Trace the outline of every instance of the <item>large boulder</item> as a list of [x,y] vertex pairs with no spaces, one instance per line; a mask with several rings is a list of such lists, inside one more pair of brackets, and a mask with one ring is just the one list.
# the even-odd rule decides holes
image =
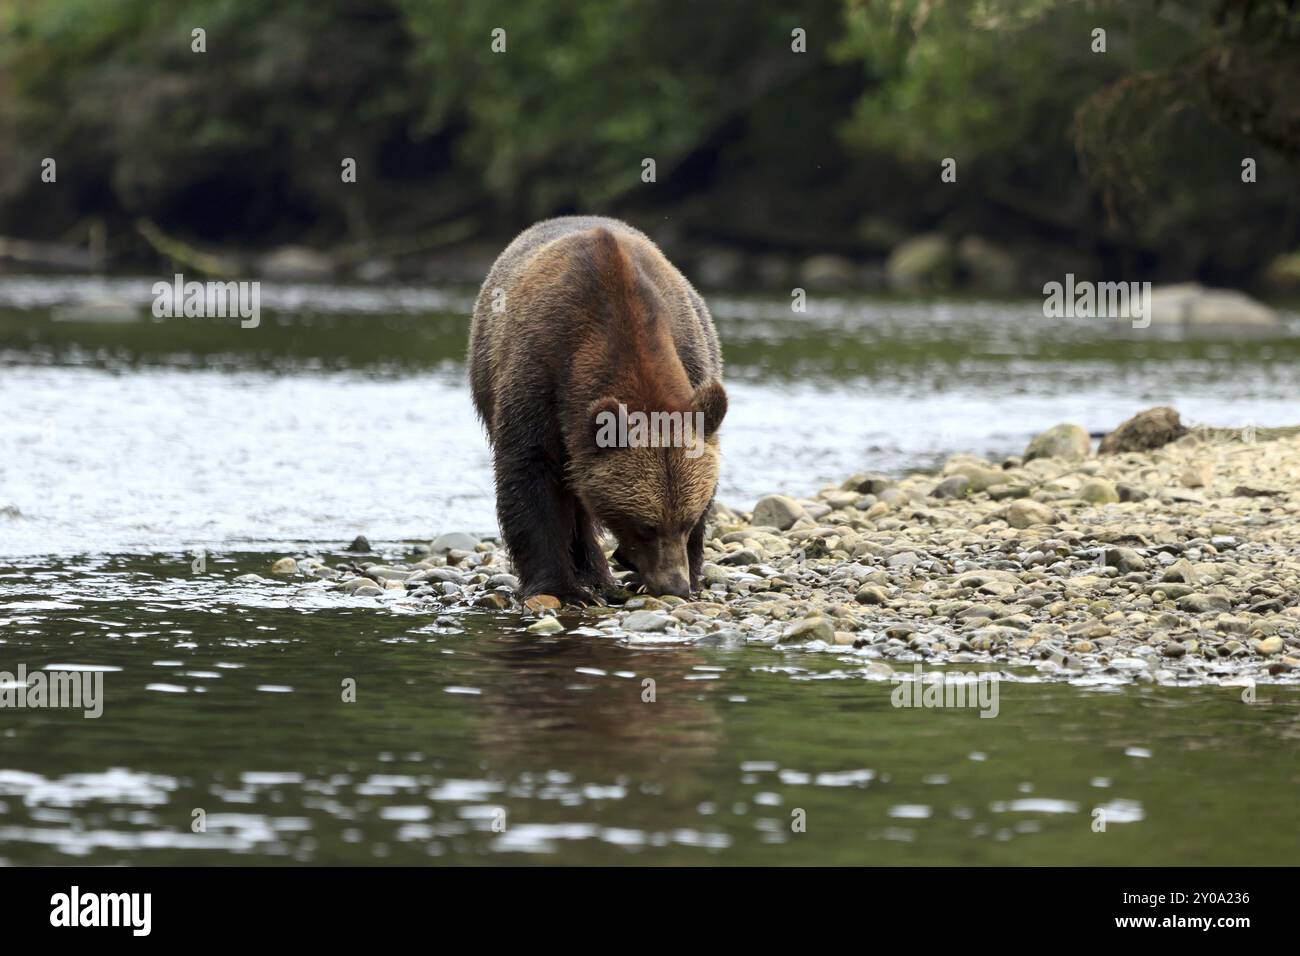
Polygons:
[[1024,455],[1024,461],[1028,462],[1040,458],[1060,458],[1068,460],[1080,460],[1085,458],[1091,453],[1091,440],[1088,432],[1078,425],[1062,423],[1036,435],[1028,445]]
[[896,289],[907,291],[927,289],[945,289],[951,285],[954,277],[956,260],[951,243],[945,236],[932,234],[917,236],[906,240],[894,248],[887,260],[885,269],[889,284]]
[[1181,422],[1179,414],[1174,408],[1162,406],[1139,412],[1103,437],[1098,450],[1099,454],[1110,454],[1146,451],[1161,447],[1186,435],[1189,431]]
[[781,531],[788,530],[796,521],[805,516],[805,511],[799,503],[788,497],[781,495],[768,495],[758,501],[753,511],[752,524],[756,526],[773,527]]
[[966,281],[975,288],[998,292],[1009,292],[1015,290],[1019,284],[1020,272],[1018,263],[1013,255],[1001,247],[978,235],[970,235],[960,240],[956,249],[956,257]]
[[1149,307],[1152,326],[1180,328],[1191,331],[1211,329],[1266,330],[1276,327],[1280,321],[1274,310],[1242,293],[1233,290],[1209,289],[1195,283],[1157,287],[1152,291]]
[[971,492],[982,492],[995,485],[1005,482],[1006,478],[1005,472],[991,466],[986,462],[969,456],[955,456],[945,464],[943,471],[944,476],[960,475],[966,477]]
[[1300,290],[1300,249],[1276,257],[1269,264],[1264,273],[1266,281],[1279,288],[1291,291]]

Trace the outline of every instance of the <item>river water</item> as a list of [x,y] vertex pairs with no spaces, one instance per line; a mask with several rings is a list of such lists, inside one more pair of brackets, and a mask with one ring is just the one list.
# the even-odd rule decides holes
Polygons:
[[[148,318],[149,280],[0,278],[0,675],[68,668],[103,681],[103,716],[58,709],[0,709],[0,863],[199,863],[300,862],[1279,863],[1296,860],[1300,691],[1266,687],[1250,705],[1233,688],[1087,688],[1027,679],[1002,684],[999,715],[891,707],[892,687],[833,655],[755,648],[626,646],[605,638],[525,635],[513,614],[417,612],[306,588],[235,582],[285,553],[335,558],[358,532],[396,558],[442,531],[494,531],[489,451],[468,399],[463,361],[470,290],[264,286],[262,323]],[[952,453],[1017,454],[1035,431],[1066,419],[1102,431],[1147,405],[1172,404],[1192,423],[1282,425],[1299,421],[1300,317],[1290,312],[1275,335],[1192,339],[1044,318],[1038,302],[813,300],[801,316],[777,300],[711,298],[727,358],[729,403],[720,500],[742,508],[771,490],[808,494],[853,472],[932,468]],[[141,320],[108,322],[126,301],[140,305]]]

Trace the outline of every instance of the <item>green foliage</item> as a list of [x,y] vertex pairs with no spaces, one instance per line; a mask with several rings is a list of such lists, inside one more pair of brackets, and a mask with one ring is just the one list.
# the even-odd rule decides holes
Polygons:
[[[1093,249],[1157,258],[1171,270],[1250,271],[1252,258],[1296,241],[1294,162],[1300,158],[1300,15],[1271,0],[717,0],[289,0],[270,5],[257,0],[18,0],[0,10],[0,230],[31,236],[58,235],[90,213],[124,226],[146,216],[181,234],[248,245],[369,239],[451,225],[448,235],[502,233],[541,216],[573,211],[652,212],[695,233],[758,246],[853,250],[859,236],[941,229],[1030,242],[1077,237]],[[57,156],[64,190],[41,190],[34,172],[43,156]],[[1236,177],[1243,154],[1260,159],[1261,181],[1245,191]],[[936,189],[938,162],[958,159],[960,189]],[[358,183],[340,183],[342,158],[357,159]],[[808,53],[791,52],[791,30],[807,30]],[[194,27],[207,30],[207,53],[189,49]],[[657,184],[640,181],[645,158],[656,160]],[[1105,54],[1090,49],[1095,28],[1108,32]],[[506,53],[492,51],[497,28],[505,30]]]
[[[1096,60],[1098,69],[1090,71],[1085,32],[1072,38],[1060,35],[1046,18],[1025,21],[1014,29],[976,26],[985,21],[962,4],[895,4],[891,7],[858,8],[848,22],[848,32],[835,51],[842,59],[864,59],[874,71],[878,85],[859,100],[848,133],[855,141],[899,150],[908,157],[936,160],[946,156],[1017,157],[1049,137],[1059,141],[1068,124],[1068,112],[1062,117],[1061,106],[1076,100],[1095,84],[1103,67],[1113,76],[1118,67]],[[1037,130],[1036,140],[1026,141],[1026,130]],[[912,16],[901,15],[911,6]]]
[[[818,0],[796,12],[777,0],[720,0],[704,9],[689,0],[577,0],[523,5],[505,0],[395,0],[368,4],[347,0],[291,0],[271,6],[250,0],[198,0],[164,5],[148,0],[37,2],[8,13],[10,38],[0,50],[0,77],[8,77],[14,109],[0,133],[27,169],[38,154],[88,154],[122,209],[161,216],[191,193],[219,187],[236,165],[258,191],[286,189],[280,198],[336,221],[349,213],[336,188],[339,156],[359,158],[361,206],[372,213],[409,211],[409,197],[386,196],[375,184],[395,167],[441,178],[449,208],[471,196],[533,216],[564,208],[600,208],[640,186],[641,161],[654,157],[661,181],[734,116],[756,110],[772,91],[815,64],[817,53],[798,58],[789,49],[792,26],[835,22],[839,0]],[[192,27],[207,29],[207,54],[189,51]],[[505,29],[507,53],[492,52],[492,30]],[[0,184],[0,199],[23,188],[12,175]],[[810,46],[824,46],[827,29]]]
[[[393,22],[345,0],[291,0],[270,6],[234,0],[192,0],[182,6],[135,0],[107,4],[90,0],[62,0],[9,10],[6,42],[0,49],[0,73],[9,81],[9,106],[0,122],[0,141],[15,158],[0,182],[0,200],[24,188],[23,172],[44,155],[59,157],[84,193],[97,189],[128,214],[161,215],[190,209],[197,220],[245,202],[243,226],[257,228],[297,204],[334,223],[346,217],[345,199],[334,187],[343,155],[368,161],[403,118],[403,104],[392,95],[402,87],[403,35]],[[191,51],[191,30],[205,29],[207,53]]]
[[[492,191],[520,200],[530,216],[569,206],[599,208],[640,186],[641,162],[648,157],[656,160],[657,175],[664,180],[729,117],[755,108],[770,91],[805,66],[790,50],[790,31],[796,24],[833,20],[837,0],[821,0],[798,12],[778,0],[716,0],[704,9],[692,0],[581,0],[523,5],[505,0],[478,0],[452,18],[445,4],[399,0],[428,79],[422,129],[439,129],[460,113],[468,128],[458,147],[461,157],[479,164]],[[506,53],[493,52],[489,40],[497,27],[505,31]]]
[[[859,100],[844,133],[856,146],[888,149],[915,162],[936,163],[943,157],[957,157],[963,174],[986,198],[1008,200],[1020,214],[1135,249],[1160,250],[1181,269],[1193,270],[1218,255],[1247,265],[1223,246],[1216,221],[1234,230],[1234,210],[1276,215],[1292,202],[1295,169],[1259,147],[1283,145],[1280,134],[1252,144],[1243,135],[1251,126],[1227,121],[1221,102],[1206,88],[1201,71],[1208,63],[1223,65],[1222,44],[1265,35],[1274,50],[1287,30],[1263,25],[1271,17],[1295,18],[1279,6],[1239,0],[978,0],[894,0],[885,4],[851,5],[845,38],[834,48],[837,58],[867,62],[877,82]],[[1240,189],[1240,157],[1253,154],[1271,159],[1270,175],[1247,193]],[[1105,53],[1092,49],[1096,29],[1105,29]],[[1239,58],[1227,74],[1241,80],[1248,62]],[[1272,99],[1290,101],[1286,91],[1277,88]],[[1295,65],[1300,57],[1291,49],[1284,60]],[[1269,131],[1287,126],[1275,117]],[[1095,225],[1099,206],[1107,216]]]

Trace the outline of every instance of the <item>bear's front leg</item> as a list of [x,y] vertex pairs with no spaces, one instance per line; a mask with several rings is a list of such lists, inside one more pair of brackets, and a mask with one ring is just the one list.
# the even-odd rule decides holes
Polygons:
[[705,531],[708,516],[712,509],[712,502],[690,532],[687,543],[687,552],[690,590],[693,594],[699,590],[702,571]]
[[579,502],[575,510],[574,538],[572,544],[573,560],[579,584],[590,589],[599,596],[604,589],[614,587],[615,583],[611,574],[607,560],[597,538],[595,525],[585,508]]
[[520,597],[524,600],[538,594],[550,594],[565,603],[586,606],[592,597],[578,580],[571,547],[575,531],[577,501],[565,486],[559,471],[540,449],[512,449],[508,443],[498,443],[495,459],[498,519],[506,546],[521,583]]

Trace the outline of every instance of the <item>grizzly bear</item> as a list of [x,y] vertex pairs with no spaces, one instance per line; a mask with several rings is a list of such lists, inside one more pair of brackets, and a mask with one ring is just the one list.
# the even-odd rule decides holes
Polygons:
[[720,350],[712,318],[700,295],[644,234],[617,219],[574,216],[541,221],[524,231],[504,250],[490,270],[475,305],[468,356],[473,402],[486,428],[493,451],[498,521],[525,598],[543,593],[580,606],[597,601],[614,582],[597,535],[605,528],[618,540],[614,560],[637,575],[645,592],[686,596],[699,586],[706,519],[716,490],[719,466],[718,429],[727,409]]

